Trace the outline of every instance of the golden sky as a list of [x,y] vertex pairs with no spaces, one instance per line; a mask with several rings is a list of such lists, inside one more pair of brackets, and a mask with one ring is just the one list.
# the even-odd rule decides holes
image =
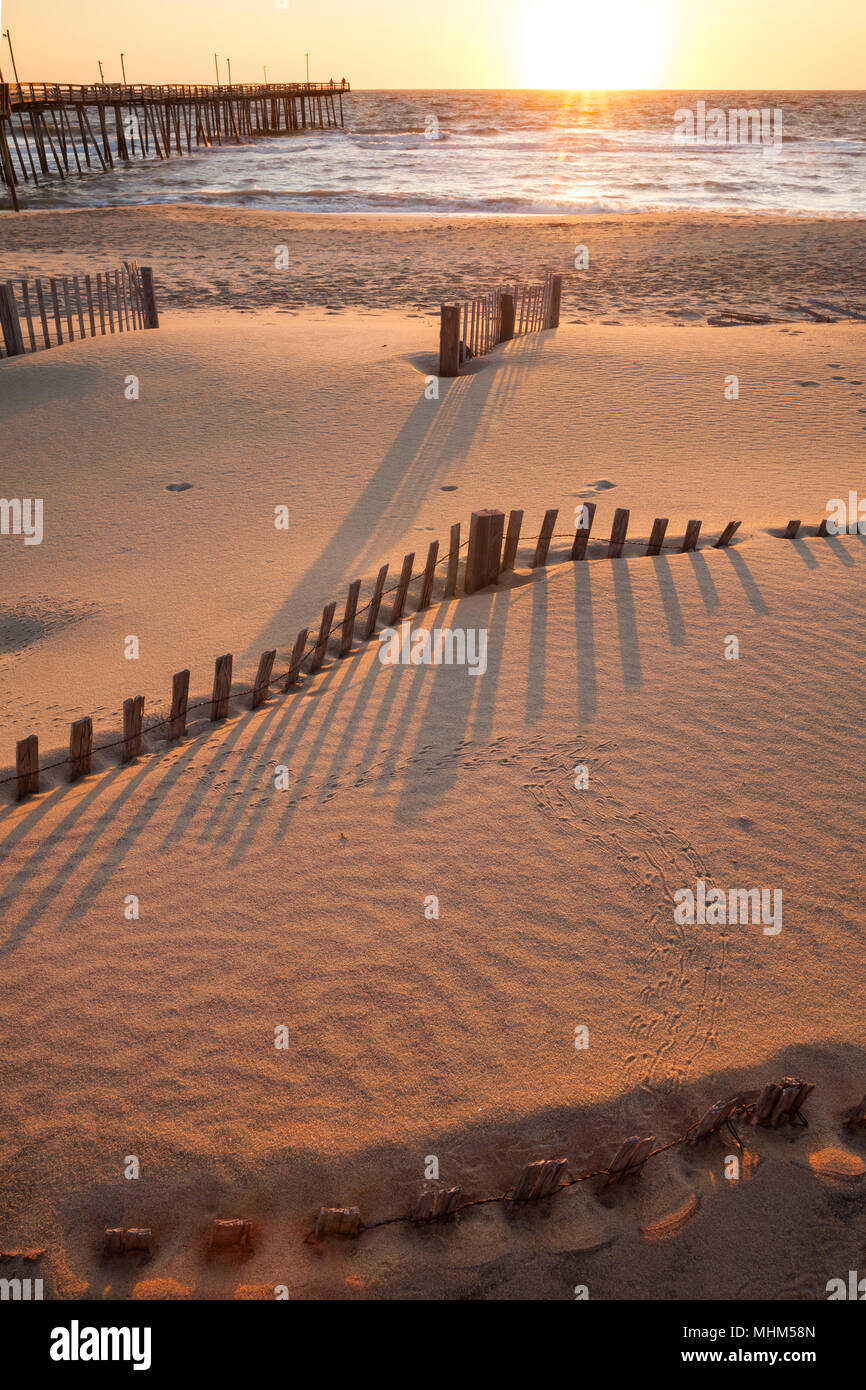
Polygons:
[[[262,80],[266,64],[271,80],[302,79],[308,50],[312,80],[347,77],[359,88],[551,87],[556,88],[647,87],[699,89],[866,88],[866,0],[571,0],[350,0],[144,0],[135,6],[120,0],[2,0],[2,29],[10,28],[21,80],[91,81],[100,78],[96,60],[102,59],[106,80],[120,80],[120,51],[124,52],[128,80],[135,82],[214,81],[214,50],[219,54],[221,79],[226,81],[228,57],[235,81]],[[7,42],[0,44],[0,65],[7,80],[13,75]]]

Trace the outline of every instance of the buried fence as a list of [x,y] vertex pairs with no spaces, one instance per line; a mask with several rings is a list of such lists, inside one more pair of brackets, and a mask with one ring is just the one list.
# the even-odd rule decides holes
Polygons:
[[559,326],[562,277],[547,271],[543,282],[535,284],[526,283],[503,286],[473,299],[452,304],[442,304],[440,310],[440,353],[439,376],[450,377],[458,375],[461,365],[473,358],[485,355],[501,342],[509,341],[515,337]]
[[[274,685],[286,692],[299,686],[302,676],[312,676],[322,668],[331,643],[339,659],[351,655],[356,641],[367,643],[375,637],[380,616],[388,629],[403,622],[411,584],[421,581],[415,611],[431,607],[437,570],[445,566],[444,584],[436,602],[457,596],[462,578],[462,592],[469,595],[494,584],[515,568],[525,512],[513,509],[508,516],[498,508],[472,512],[468,540],[461,540],[461,523],[451,526],[448,550],[440,556],[440,541],[430,542],[423,568],[415,572],[415,551],[404,557],[397,582],[385,589],[390,565],[381,565],[369,601],[359,608],[361,579],[349,585],[342,616],[336,623],[337,601],[326,603],[317,628],[304,627],[297,635],[286,670],[274,674],[277,648],[262,652],[253,685],[239,690],[232,690],[233,657],[229,652],[216,658],[211,696],[189,704],[190,669],[174,673],[169,714],[145,726],[142,694],[123,701],[121,738],[95,747],[92,718],[86,715],[71,724],[68,756],[40,767],[38,735],[32,734],[16,742],[16,771],[0,780],[0,785],[16,782],[17,799],[39,792],[40,773],[66,766],[70,783],[90,773],[93,755],[118,749],[120,763],[127,763],[141,755],[143,736],[162,730],[169,743],[185,735],[189,712],[207,708],[212,723],[228,718],[230,702],[248,696],[251,711],[260,708]],[[644,556],[697,551],[703,522],[689,519],[682,536],[666,544],[668,518],[655,518],[648,539],[628,537],[630,510],[617,507],[608,537],[593,532],[597,504],[587,503],[578,508],[574,532],[555,532],[559,509],[546,510],[534,548],[530,568],[547,566],[552,540],[566,536],[571,543],[555,562],[586,562],[589,544],[598,547],[598,558],[621,559],[627,545]],[[727,549],[742,523],[730,520],[710,546]],[[461,551],[467,551],[461,576]],[[392,596],[392,600],[383,614],[383,603]]]
[[[357,1237],[366,1232],[397,1224],[420,1226],[452,1218],[472,1208],[493,1204],[523,1205],[549,1198],[590,1180],[601,1179],[602,1190],[639,1178],[646,1162],[685,1143],[694,1146],[725,1129],[743,1154],[744,1146],[734,1121],[762,1128],[809,1127],[802,1107],[814,1089],[814,1085],[793,1076],[757,1088],[744,1090],[712,1106],[675,1139],[657,1146],[654,1135],[631,1135],[623,1141],[606,1167],[572,1175],[567,1157],[538,1159],[526,1166],[514,1185],[503,1192],[464,1200],[462,1187],[425,1188],[414,1200],[408,1212],[365,1223],[359,1206],[319,1208],[313,1229],[304,1239],[313,1245],[327,1236]],[[204,1251],[209,1256],[224,1249],[251,1255],[256,1226],[250,1219],[236,1218],[211,1220]],[[151,1256],[154,1246],[152,1227],[132,1228],[105,1228],[103,1251],[106,1256],[142,1251]],[[866,1097],[839,1118],[847,1129],[866,1128]],[[44,1250],[9,1253],[27,1258],[39,1258]]]
[[51,348],[83,338],[159,327],[152,268],[125,260],[120,269],[90,274],[41,278],[0,282],[0,327],[2,334],[1,356],[10,357]]

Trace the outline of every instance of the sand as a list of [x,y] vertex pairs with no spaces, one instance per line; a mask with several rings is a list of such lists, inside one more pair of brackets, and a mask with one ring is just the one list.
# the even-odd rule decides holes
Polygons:
[[[866,222],[862,219],[681,212],[592,215],[585,217],[500,217],[310,214],[263,210],[158,205],[149,207],[0,213],[0,271],[4,278],[55,273],[57,257],[45,250],[62,244],[64,268],[71,274],[115,265],[124,256],[154,265],[161,302],[172,308],[299,309],[316,306],[332,310],[394,308],[405,312],[437,313],[441,300],[476,295],[491,284],[538,277],[548,268],[564,274],[564,321],[693,322],[727,309],[803,320],[811,297],[864,306],[866,294]],[[288,247],[289,266],[275,271],[275,250]],[[589,268],[575,270],[576,248],[588,250]]]
[[[165,704],[172,672],[188,664],[195,694],[207,695],[213,656],[232,650],[239,686],[269,644],[283,664],[296,631],[359,576],[366,596],[379,563],[425,547],[478,506],[524,507],[527,536],[513,578],[499,588],[435,605],[412,623],[488,630],[488,669],[382,666],[374,643],[251,714],[240,700],[216,730],[198,714],[181,745],[148,739],[145,757],[123,769],[107,754],[72,788],[50,773],[39,798],[2,805],[0,879],[4,1121],[0,1134],[0,1247],[45,1246],[42,1268],[54,1297],[271,1297],[284,1284],[293,1298],[575,1298],[703,1297],[818,1298],[862,1258],[863,1142],[839,1117],[863,1095],[859,728],[865,538],[779,540],[791,516],[814,525],[858,479],[866,405],[860,325],[741,328],[575,325],[499,350],[432,401],[423,396],[436,336],[431,326],[395,312],[331,315],[170,313],[159,332],[70,347],[2,367],[6,492],[45,496],[46,540],[37,548],[0,547],[5,629],[19,644],[3,656],[2,764],[32,728],[45,750],[62,750],[69,718],[94,713],[98,740],[117,731],[121,698],[143,692],[150,715]],[[535,1212],[480,1206],[446,1229],[380,1228],[347,1245],[303,1243],[318,1205],[358,1203],[369,1223],[406,1212],[435,1156],[441,1181],[473,1198],[503,1191],[531,1159],[566,1155],[574,1174],[603,1166],[629,1132],[674,1139],[714,1100],[789,1073],[815,1081],[807,1130],[742,1130],[747,1153],[738,1182],[724,1177],[731,1137],[658,1156],[631,1190],[607,1194],[584,1182]],[[592,499],[605,535],[616,506],[630,507],[634,537],[668,515],[673,539],[697,516],[711,541],[730,518],[744,522],[732,550],[565,563],[574,507]],[[676,924],[673,894],[701,880],[712,886],[782,889],[784,929]],[[152,1224],[155,1255],[107,1265],[98,1256],[103,1226]],[[254,1255],[206,1258],[203,1241],[213,1215],[256,1222]],[[529,570],[533,536],[546,506],[561,509],[549,567]],[[140,375],[141,400],[123,400],[127,373]],[[273,530],[276,504],[290,507],[290,532]],[[138,662],[123,659],[126,635],[140,637]],[[740,376],[740,400],[724,399],[729,374]],[[128,1155],[140,1158],[141,1177],[123,1177]],[[578,1025],[589,1027],[589,1049],[573,1046]]]

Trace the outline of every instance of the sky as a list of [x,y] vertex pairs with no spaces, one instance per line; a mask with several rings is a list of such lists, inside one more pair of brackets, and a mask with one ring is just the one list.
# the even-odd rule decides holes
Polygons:
[[[215,50],[219,56],[221,81],[227,78],[227,58],[235,81],[271,80],[302,80],[308,51],[312,81],[346,76],[356,88],[652,88],[697,90],[730,89],[866,89],[866,0],[601,0],[307,0],[148,0],[135,6],[119,0],[0,0],[0,24],[10,31],[21,80],[81,82],[99,80],[98,58],[102,60],[106,80],[120,80],[122,50],[129,82],[213,82]],[[7,81],[13,76],[6,39],[0,45],[0,66]]]

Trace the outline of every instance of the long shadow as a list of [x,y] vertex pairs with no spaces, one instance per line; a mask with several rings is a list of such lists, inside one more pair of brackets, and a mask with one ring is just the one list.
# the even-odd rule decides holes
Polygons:
[[662,555],[651,559],[660,593],[670,641],[673,647],[683,646],[686,641],[686,628],[679,599],[668,559]]
[[720,608],[720,598],[714,581],[711,574],[704,555],[696,551],[688,553],[697,581],[703,603],[707,613],[712,614]]
[[748,600],[754,611],[761,616],[767,615],[770,610],[745,560],[734,546],[725,547],[723,552],[734,569],[739,579]]
[[639,639],[632,586],[628,561],[613,560],[613,577],[619,645],[624,684],[627,690],[639,688],[642,684],[642,672]]
[[598,689],[594,627],[591,568],[588,562],[575,562],[574,567],[575,621],[578,670],[578,719],[581,726],[593,722],[597,715],[598,699]]

